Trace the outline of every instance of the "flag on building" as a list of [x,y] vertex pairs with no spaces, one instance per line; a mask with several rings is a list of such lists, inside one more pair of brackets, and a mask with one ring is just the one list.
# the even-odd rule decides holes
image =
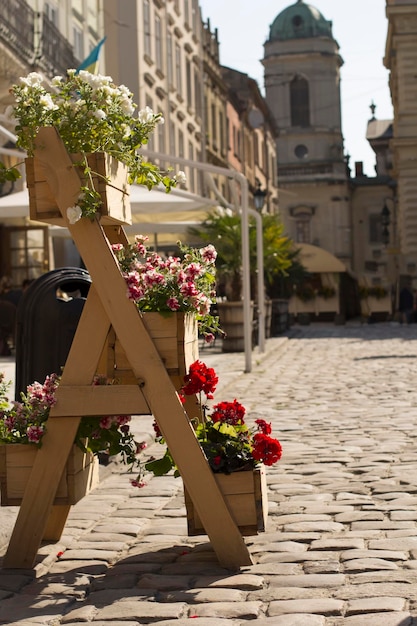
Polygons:
[[105,36],[91,51],[84,61],[77,67],[76,72],[77,74],[80,70],[84,70],[94,74],[96,74],[98,70],[98,63],[100,50],[106,39]]

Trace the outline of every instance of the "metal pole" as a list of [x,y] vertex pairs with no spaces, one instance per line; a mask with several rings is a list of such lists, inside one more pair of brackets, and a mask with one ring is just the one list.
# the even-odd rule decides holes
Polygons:
[[[234,170],[169,155],[146,149],[141,153],[146,157],[148,156],[172,163],[187,165],[203,171],[221,174],[236,181],[241,186],[241,214],[242,236],[242,263],[243,283],[242,287],[243,301],[244,327],[245,373],[251,372],[252,366],[252,331],[251,312],[250,289],[250,266],[248,222],[248,217],[249,209],[248,202],[249,188],[247,178],[242,174]],[[260,273],[258,266],[258,271],[263,281],[263,269]]]
[[265,351],[265,302],[264,279],[264,263],[263,240],[263,224],[261,215],[256,211],[250,208],[247,212],[255,218],[256,222],[257,259],[257,277],[258,299],[258,346],[261,353]]

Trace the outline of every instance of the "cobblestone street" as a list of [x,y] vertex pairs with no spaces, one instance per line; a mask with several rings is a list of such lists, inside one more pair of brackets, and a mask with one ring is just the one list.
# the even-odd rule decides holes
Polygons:
[[[215,349],[203,349],[199,358],[216,369],[220,379],[216,401],[237,399],[246,406],[249,422],[260,417],[270,422],[283,447],[283,459],[267,471],[269,514],[267,532],[245,539],[255,564],[234,573],[221,568],[205,536],[188,538],[181,481],[172,477],[152,478],[142,490],[132,488],[123,467],[115,463],[104,469],[100,486],[72,508],[61,542],[41,547],[35,571],[0,570],[0,623],[16,626],[92,624],[96,626],[184,626],[197,617],[199,626],[241,626],[255,620],[258,626],[417,626],[417,327],[383,324],[313,325],[292,327],[287,336],[268,339],[265,354],[254,353],[252,373],[244,374],[243,354],[224,354]],[[17,508],[0,509],[0,555],[4,555]],[[150,444],[146,454],[160,454],[161,448],[152,442],[151,417],[135,418],[135,430]]]

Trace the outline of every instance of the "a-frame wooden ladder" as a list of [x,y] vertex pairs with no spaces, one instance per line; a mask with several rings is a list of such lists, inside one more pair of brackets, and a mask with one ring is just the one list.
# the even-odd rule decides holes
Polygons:
[[[51,409],[47,432],[35,460],[4,561],[4,567],[17,568],[32,568],[40,545],[46,534],[59,538],[66,521],[70,506],[53,506],[55,493],[70,452],[81,417],[88,414],[152,414],[156,420],[177,465],[220,563],[226,568],[235,569],[252,563],[248,549],[225,503],[168,373],[134,303],[126,297],[126,285],[111,248],[112,241],[127,239],[122,228],[105,230],[97,220],[82,219],[68,227],[92,279],[92,284],[64,370],[57,394],[57,404]],[[37,141],[36,157],[45,169],[47,181],[63,217],[79,195],[80,179],[57,132],[51,128],[40,129]],[[107,335],[112,327],[125,353],[135,378],[135,384],[100,386],[93,386],[92,382],[107,342]]]

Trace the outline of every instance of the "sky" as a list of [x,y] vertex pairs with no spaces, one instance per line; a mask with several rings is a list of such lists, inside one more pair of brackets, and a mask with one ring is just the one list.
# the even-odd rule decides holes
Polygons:
[[[371,116],[370,106],[373,101],[376,106],[375,115],[376,119],[392,119],[393,113],[388,83],[389,73],[383,64],[388,23],[385,14],[385,0],[308,0],[308,4],[318,9],[326,19],[333,22],[333,36],[338,43],[344,63],[341,69],[342,127],[345,154],[350,154],[350,164],[353,174],[355,161],[363,161],[364,173],[369,176],[375,176],[375,155],[366,138],[367,123]],[[293,4],[296,0],[199,0],[204,22],[210,19],[211,30],[218,29],[218,38],[220,45],[220,63],[246,73],[257,81],[260,88],[264,94],[263,66],[260,61],[264,55],[264,43],[268,39],[270,25],[281,11]]]

